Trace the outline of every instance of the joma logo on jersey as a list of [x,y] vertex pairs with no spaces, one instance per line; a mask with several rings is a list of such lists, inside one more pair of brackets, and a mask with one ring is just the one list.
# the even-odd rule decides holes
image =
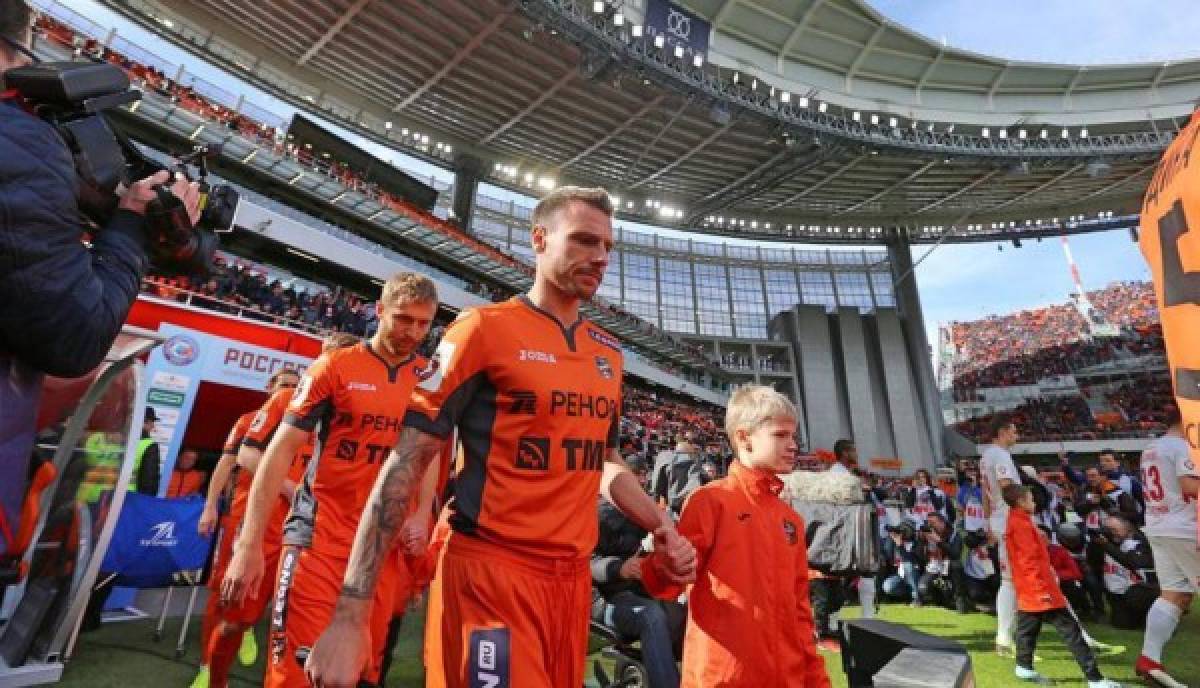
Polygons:
[[174,534],[175,522],[171,521],[166,521],[155,524],[151,528],[152,534],[150,538],[143,539],[139,541],[140,545],[146,547],[150,546],[169,547],[173,547],[178,544],[178,540]]
[[556,358],[553,354],[545,352],[533,350],[525,350],[523,349],[519,351],[518,361],[525,361],[547,363],[553,364],[557,362]]

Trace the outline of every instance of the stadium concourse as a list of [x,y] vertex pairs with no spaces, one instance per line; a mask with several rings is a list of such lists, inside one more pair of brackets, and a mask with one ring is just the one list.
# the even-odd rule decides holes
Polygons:
[[[207,270],[149,270],[128,322],[147,343],[126,379],[86,378],[101,401],[91,418],[61,408],[39,437],[38,465],[55,467],[48,515],[31,487],[34,542],[0,530],[0,688],[55,680],[70,686],[306,685],[294,663],[322,666],[323,626],[374,598],[363,685],[551,685],[577,668],[564,615],[574,597],[558,588],[533,625],[554,630],[535,683],[518,610],[487,608],[467,652],[437,620],[481,611],[446,592],[475,560],[521,595],[532,579],[496,571],[590,571],[592,586],[585,686],[825,685],[872,686],[858,665],[886,674],[905,644],[931,667],[949,656],[970,658],[938,676],[914,667],[903,679],[941,688],[1019,684],[1200,686],[1196,553],[1196,473],[1182,436],[1155,285],[1135,280],[1076,290],[1059,303],[941,326],[931,363],[911,248],[1107,232],[1116,241],[1136,240],[1142,192],[1200,93],[1200,61],[1078,67],[1002,60],[937,44],[885,18],[863,0],[802,0],[791,5],[740,0],[350,2],[101,0],[122,22],[109,27],[72,2],[36,0],[34,51],[45,60],[91,60],[116,67],[143,96],[108,113],[112,125],[152,158],[167,159],[198,144],[215,145],[213,178],[240,191],[238,213]],[[565,192],[568,209],[603,209],[615,226],[592,289],[577,313],[597,326],[561,324],[545,342],[531,334],[558,312],[545,303],[548,228],[568,212],[533,208]],[[567,505],[577,449],[550,445],[557,414],[608,422],[600,384],[621,397],[605,441],[637,478],[633,497],[605,469],[607,498]],[[403,492],[405,513],[382,518],[397,470],[380,471],[378,495],[365,497],[389,447],[395,467],[448,423],[457,428],[419,494]],[[526,536],[552,519],[565,532],[597,509],[599,537],[576,562]],[[139,549],[178,549],[176,526],[201,539],[203,562],[148,572],[121,560]],[[747,657],[727,648],[747,647],[704,626],[706,580],[736,598],[729,627],[764,641]],[[712,536],[728,523],[697,512],[746,484],[745,519],[784,527]],[[546,404],[534,391],[496,387],[545,364],[565,371],[584,346],[591,388],[575,376],[550,372]],[[517,537],[498,500],[524,490],[542,495],[540,520]],[[352,371],[346,394],[410,383],[417,388],[365,412],[334,389]],[[400,553],[381,573],[363,536],[328,530],[341,513]],[[845,542],[789,519],[812,505],[836,509]],[[457,652],[470,670],[511,670],[511,676],[465,683],[435,660]],[[758,554],[807,544],[793,582]],[[256,604],[238,594],[272,546],[278,552]],[[798,613],[781,616],[757,602],[799,592]],[[295,653],[297,621],[317,608],[328,611]],[[159,56],[164,41],[186,51],[191,67]],[[516,327],[479,318],[507,312],[529,317]],[[147,485],[139,469],[159,455],[161,476]],[[268,526],[275,470],[285,496]],[[858,632],[902,639],[887,653]],[[130,524],[141,508],[151,512],[149,537]],[[485,401],[466,410],[444,384]],[[307,518],[323,539],[291,540]],[[529,430],[505,439],[496,414]],[[512,338],[525,369],[499,359]],[[1031,648],[1043,619],[1061,631]],[[654,503],[655,532],[632,505]],[[771,636],[773,627],[805,629],[801,637]],[[315,428],[322,441],[304,450],[301,435]],[[607,189],[607,195],[570,195],[575,186]],[[243,529],[263,535],[262,548],[242,541]],[[510,438],[517,458],[491,455]],[[361,383],[376,358],[389,369]],[[751,550],[755,566],[723,559]]]

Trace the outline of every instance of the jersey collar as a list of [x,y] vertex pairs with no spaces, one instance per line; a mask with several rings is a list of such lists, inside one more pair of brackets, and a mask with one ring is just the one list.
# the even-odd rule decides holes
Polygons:
[[364,340],[363,345],[367,351],[384,365],[388,372],[389,382],[394,383],[398,377],[398,372],[401,368],[414,360],[416,354],[411,354],[394,366],[390,365],[371,345],[370,340]]
[[749,468],[736,459],[730,469],[730,476],[736,480],[751,494],[755,496],[761,496],[769,493],[778,496],[784,487],[782,480],[775,474],[765,470]]
[[515,297],[518,301],[535,312],[551,320],[559,329],[563,335],[568,347],[570,351],[574,352],[576,350],[575,333],[578,327],[583,324],[584,320],[581,314],[575,322],[568,326],[564,326],[562,322],[554,315],[538,306],[529,299],[527,295],[522,294]]

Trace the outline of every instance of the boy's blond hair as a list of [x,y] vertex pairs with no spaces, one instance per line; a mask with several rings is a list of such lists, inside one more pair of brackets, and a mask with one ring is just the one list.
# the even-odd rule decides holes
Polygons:
[[797,409],[788,398],[770,386],[748,385],[738,389],[731,397],[727,407],[725,422],[725,429],[731,443],[736,446],[735,434],[737,430],[744,430],[749,434],[771,418],[782,417],[798,420]]

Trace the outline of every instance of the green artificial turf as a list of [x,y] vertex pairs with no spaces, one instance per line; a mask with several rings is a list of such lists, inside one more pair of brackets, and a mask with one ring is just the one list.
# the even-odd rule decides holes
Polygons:
[[[174,659],[174,648],[179,628],[179,619],[169,620],[162,642],[153,642],[154,621],[150,620],[107,624],[98,631],[81,635],[74,658],[67,666],[61,686],[88,688],[126,688],[132,686],[190,686],[198,665],[197,636],[199,624],[198,617],[191,623],[186,654],[179,660]],[[961,641],[973,657],[977,687],[992,688],[1019,685],[1013,676],[1013,660],[997,657],[992,651],[995,617],[982,614],[959,615],[951,611],[932,607],[915,609],[900,605],[884,605],[880,618],[906,624],[928,633]],[[1189,685],[1200,685],[1200,602],[1196,603],[1167,648],[1165,663],[1175,676]],[[1101,668],[1105,675],[1124,684],[1139,685],[1132,667],[1141,648],[1141,631],[1118,631],[1103,623],[1092,623],[1087,627],[1102,642],[1126,646],[1123,654],[1100,657]],[[392,688],[421,686],[422,667],[420,658],[422,617],[416,613],[407,618],[387,685]],[[1085,686],[1081,673],[1052,627],[1044,627],[1038,647],[1038,669],[1060,686]],[[265,649],[265,625],[258,629],[260,657],[254,668],[235,667],[233,685],[259,685]],[[839,654],[823,653],[834,687],[846,687]],[[843,611],[847,618],[857,618],[859,609],[852,607]],[[589,658],[588,673],[591,678],[592,659],[599,658],[598,653]],[[611,675],[611,663],[602,662]]]

